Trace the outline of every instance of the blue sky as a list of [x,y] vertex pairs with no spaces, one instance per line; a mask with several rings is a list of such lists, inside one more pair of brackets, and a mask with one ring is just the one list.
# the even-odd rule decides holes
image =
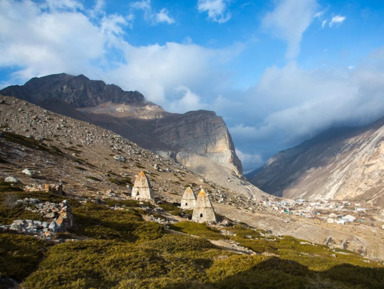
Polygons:
[[121,86],[124,90],[139,90],[150,100],[173,112],[183,112],[199,109],[215,110],[226,121],[246,171],[260,166],[272,154],[297,144],[332,126],[339,125],[364,125],[384,115],[384,1],[282,0],[249,1],[245,0],[207,0],[163,1],[155,0],[119,1],[45,0],[33,1],[0,0],[0,88],[12,84],[22,84],[32,77],[64,72],[76,75],[81,74]]

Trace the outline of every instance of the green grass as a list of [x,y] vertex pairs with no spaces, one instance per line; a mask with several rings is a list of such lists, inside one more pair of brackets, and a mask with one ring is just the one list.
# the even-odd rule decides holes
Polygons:
[[180,216],[183,211],[177,206],[174,204],[166,202],[164,202],[159,205],[159,206],[164,209],[164,210],[169,212],[169,213],[173,215]]
[[22,191],[19,187],[13,187],[9,184],[0,182],[0,224],[11,224],[14,220],[19,219],[23,219],[38,220],[43,221],[43,218],[41,214],[33,212],[27,210],[21,205],[16,205],[16,200],[23,199],[27,197],[32,198],[36,198],[42,201],[49,201],[58,203],[65,199],[64,198],[55,194],[43,192],[35,192],[31,193]]
[[38,150],[45,151],[51,154],[56,155],[64,156],[65,154],[58,148],[54,146],[48,146],[42,141],[36,140],[32,138],[25,137],[25,136],[10,132],[3,132],[4,134],[4,138],[7,140],[32,149],[36,149]]
[[349,264],[362,267],[379,267],[383,265],[375,262],[366,263],[364,259],[360,256],[351,252],[348,255],[335,252],[327,246],[315,244],[313,245],[301,240],[288,236],[277,238],[272,238],[258,237],[255,235],[255,239],[249,239],[247,235],[242,235],[241,233],[231,238],[246,247],[258,253],[266,252],[275,254],[281,259],[294,261],[304,266],[313,271],[324,271],[343,264]]
[[114,178],[110,177],[109,180],[112,183],[122,186],[127,186],[125,185],[133,186],[133,184],[130,178],[128,177]]
[[216,229],[212,227],[207,226],[205,223],[198,223],[186,221],[182,222],[179,222],[172,225],[171,228],[172,229],[183,232],[187,234],[193,235],[205,238],[214,240],[221,239],[225,239],[225,237]]
[[93,181],[102,182],[102,180],[96,177],[92,176],[85,176],[86,178],[92,180]]
[[50,244],[33,237],[24,235],[8,233],[0,233],[0,276],[5,277],[12,278],[18,281],[22,280],[36,270],[40,262],[44,256],[44,252]]
[[164,234],[164,230],[162,226],[156,223],[145,222],[136,210],[112,210],[105,206],[88,202],[88,203],[80,207],[74,208],[73,211],[75,226],[72,231],[73,233],[99,239],[110,239],[130,241],[131,242],[140,239],[155,239]]
[[[75,226],[71,231],[60,235],[66,239],[82,236],[89,239],[53,245],[29,236],[5,233],[0,233],[0,276],[13,278],[22,283],[21,288],[165,288],[169,289],[184,288],[200,288],[207,289],[230,288],[332,288],[349,289],[384,288],[384,265],[372,261],[368,264],[359,256],[353,253],[346,255],[332,251],[326,246],[308,244],[291,237],[264,237],[261,232],[240,224],[226,229],[236,236],[224,236],[215,228],[202,224],[185,221],[166,226],[180,232],[170,233],[160,224],[143,220],[139,202],[132,200],[108,200],[105,205],[89,202],[82,204],[70,198]],[[10,195],[13,199],[29,197],[37,198],[43,201],[60,202],[63,197],[43,192],[25,193],[3,183],[4,192],[0,193],[1,220],[8,222],[13,218],[26,218],[25,212],[6,210],[18,207],[4,206],[4,202]],[[207,239],[225,239],[229,238],[260,253],[268,252],[275,254],[275,257],[260,255],[240,255],[213,245]],[[117,205],[125,210],[114,210],[109,207]],[[173,211],[172,204],[165,203],[168,210]]]

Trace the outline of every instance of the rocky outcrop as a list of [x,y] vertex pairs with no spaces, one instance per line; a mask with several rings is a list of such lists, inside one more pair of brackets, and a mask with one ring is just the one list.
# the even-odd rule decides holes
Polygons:
[[27,210],[41,214],[42,218],[46,221],[32,220],[14,220],[11,225],[0,225],[0,231],[14,231],[20,233],[32,234],[44,239],[51,239],[54,233],[65,232],[73,226],[73,217],[71,207],[68,201],[65,200],[59,204],[48,202],[43,202],[37,199],[29,198],[24,198],[26,199],[16,201],[16,206],[20,206]]
[[367,201],[377,205],[384,206],[384,118],[365,128],[341,128],[328,131],[298,146],[280,153],[269,159],[261,171],[251,178],[251,182],[258,186],[267,192],[276,195],[291,198],[322,199],[343,199]]
[[[192,155],[197,155],[205,157],[235,171],[237,175],[242,175],[242,168],[241,163],[235,152],[235,149],[232,140],[225,123],[222,118],[218,116],[213,112],[200,110],[186,113],[181,115],[179,114],[174,114],[160,120],[159,125],[154,131],[155,137],[174,151],[188,154],[188,158]],[[179,161],[183,162],[183,154],[178,154]]]

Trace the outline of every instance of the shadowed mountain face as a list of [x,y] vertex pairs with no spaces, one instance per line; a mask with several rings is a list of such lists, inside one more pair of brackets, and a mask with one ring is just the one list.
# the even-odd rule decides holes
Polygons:
[[[0,91],[1,94],[17,97],[34,103],[54,112],[90,122],[113,131],[135,142],[143,147],[172,158],[194,171],[207,174],[206,178],[210,179],[210,173],[213,161],[218,172],[212,173],[220,178],[212,180],[218,182],[226,181],[233,174],[242,176],[242,168],[241,163],[236,154],[231,137],[222,118],[210,111],[194,111],[183,114],[168,113],[159,106],[146,101],[143,95],[136,91],[124,91],[116,85],[107,85],[103,82],[90,80],[83,75],[73,76],[66,74],[57,74],[29,80],[24,86],[10,86]],[[220,176],[221,167],[228,169],[228,175]]]
[[38,78],[33,78],[22,86],[9,86],[1,91],[2,94],[17,97],[35,103],[40,104],[53,99],[59,100],[76,108],[95,106],[106,102],[136,104],[144,103],[144,96],[140,93],[136,91],[124,91],[119,87],[115,85],[107,85],[102,81],[92,81],[83,75],[73,76],[64,73]]
[[291,149],[285,150],[270,158],[262,169],[249,178],[252,183],[268,193],[289,198],[324,199],[351,199],[371,202],[377,205],[384,205],[384,118],[371,125],[363,128],[339,128],[329,130]]

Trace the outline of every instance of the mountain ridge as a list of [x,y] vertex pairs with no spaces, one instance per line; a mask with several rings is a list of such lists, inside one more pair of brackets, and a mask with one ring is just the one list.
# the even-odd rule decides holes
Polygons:
[[[90,122],[118,133],[145,148],[177,161],[197,173],[205,172],[204,177],[218,183],[225,183],[233,189],[233,183],[239,184],[245,181],[242,172],[241,162],[236,153],[232,139],[223,119],[214,112],[203,110],[189,112],[181,114],[167,112],[157,105],[147,101],[143,95],[136,91],[127,92],[114,85],[108,85],[101,81],[90,80],[83,75],[74,76],[63,73],[30,79],[24,86],[10,86],[0,91],[1,94],[13,96],[26,100],[55,112],[81,120]],[[258,188],[251,188],[254,193],[258,192]],[[249,193],[249,188],[243,190]]]
[[279,196],[291,198],[324,199],[351,199],[369,201],[375,204],[384,205],[383,186],[379,176],[384,175],[384,169],[382,160],[384,133],[384,118],[380,118],[374,122],[363,127],[337,127],[326,131],[292,148],[280,152],[269,159],[261,170],[249,178],[250,182],[260,187],[267,192]]

